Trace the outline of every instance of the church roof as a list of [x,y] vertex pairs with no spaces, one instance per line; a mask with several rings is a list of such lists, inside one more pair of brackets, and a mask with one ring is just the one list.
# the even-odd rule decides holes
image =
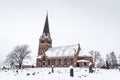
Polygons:
[[77,60],[77,62],[90,62],[87,60]]
[[48,18],[48,14],[47,14],[44,26],[43,34],[44,32],[47,37],[48,33],[50,36],[49,25]]
[[77,52],[77,51],[79,47],[77,43],[76,45],[71,45],[58,47],[49,48],[45,53],[47,57],[60,57],[69,56],[73,56],[78,53]]
[[82,50],[81,49],[78,56],[83,57],[87,57],[85,56],[89,57],[93,57],[92,56],[89,52]]

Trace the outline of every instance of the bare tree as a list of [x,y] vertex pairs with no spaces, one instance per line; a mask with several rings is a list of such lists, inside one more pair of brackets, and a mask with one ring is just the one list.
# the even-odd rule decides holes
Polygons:
[[106,56],[106,59],[110,65],[110,55],[108,53]]
[[93,58],[93,62],[94,66],[98,65],[95,63],[98,62],[101,58],[101,56],[99,52],[97,51],[93,51],[93,50],[89,52],[92,56]]
[[106,68],[109,69],[110,69],[110,66],[107,60],[106,61]]
[[110,56],[108,53],[106,56],[106,65],[107,69],[109,69],[111,65],[111,61]]
[[97,62],[96,66],[97,64],[97,68],[101,68],[105,66],[105,62],[103,58],[101,57]]
[[13,49],[14,50],[10,52],[7,56],[7,57],[6,61],[11,64],[15,63],[19,64],[19,68],[20,70],[24,59],[29,58],[30,58],[30,54],[28,54],[32,51],[30,50],[28,45],[20,45],[22,46],[17,46]]

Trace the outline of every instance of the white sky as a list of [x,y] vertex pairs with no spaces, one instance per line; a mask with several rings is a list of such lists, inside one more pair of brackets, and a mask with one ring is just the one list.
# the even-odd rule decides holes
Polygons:
[[80,43],[82,49],[88,51],[92,50],[96,50],[100,52],[103,56],[108,53],[114,51],[117,55],[120,54],[120,4],[120,0],[0,0],[0,57],[0,61],[4,59],[7,54],[17,45],[27,44],[30,45],[30,49],[33,50],[31,54],[34,59],[37,55],[38,49],[38,45],[39,37],[41,36],[45,22],[46,12],[48,10],[49,25],[52,39],[53,39],[53,46],[59,46],[70,45]]

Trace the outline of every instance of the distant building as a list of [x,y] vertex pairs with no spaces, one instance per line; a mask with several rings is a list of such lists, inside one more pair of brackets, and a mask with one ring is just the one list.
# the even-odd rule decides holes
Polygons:
[[[22,69],[27,68],[34,68],[36,66],[29,60],[24,60],[22,64]],[[14,63],[10,65],[10,68],[13,69],[19,69],[19,64],[18,63]]]
[[58,47],[52,47],[52,41],[49,29],[48,16],[47,14],[46,19],[43,32],[39,40],[38,57],[37,55],[36,63],[36,67],[51,67],[53,65],[56,67],[67,67],[71,65],[75,67],[88,67],[89,65],[89,63],[93,62],[93,59],[91,55],[87,52],[87,53],[82,51],[80,45],[81,44],[70,45]]

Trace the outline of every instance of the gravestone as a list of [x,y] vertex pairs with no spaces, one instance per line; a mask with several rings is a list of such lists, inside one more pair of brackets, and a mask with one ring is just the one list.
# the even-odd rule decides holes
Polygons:
[[89,73],[93,73],[94,69],[93,71],[93,64],[91,62],[89,65]]
[[74,75],[73,66],[71,64],[70,69],[70,76],[73,77],[74,77]]
[[52,65],[52,73],[54,73],[54,65]]

